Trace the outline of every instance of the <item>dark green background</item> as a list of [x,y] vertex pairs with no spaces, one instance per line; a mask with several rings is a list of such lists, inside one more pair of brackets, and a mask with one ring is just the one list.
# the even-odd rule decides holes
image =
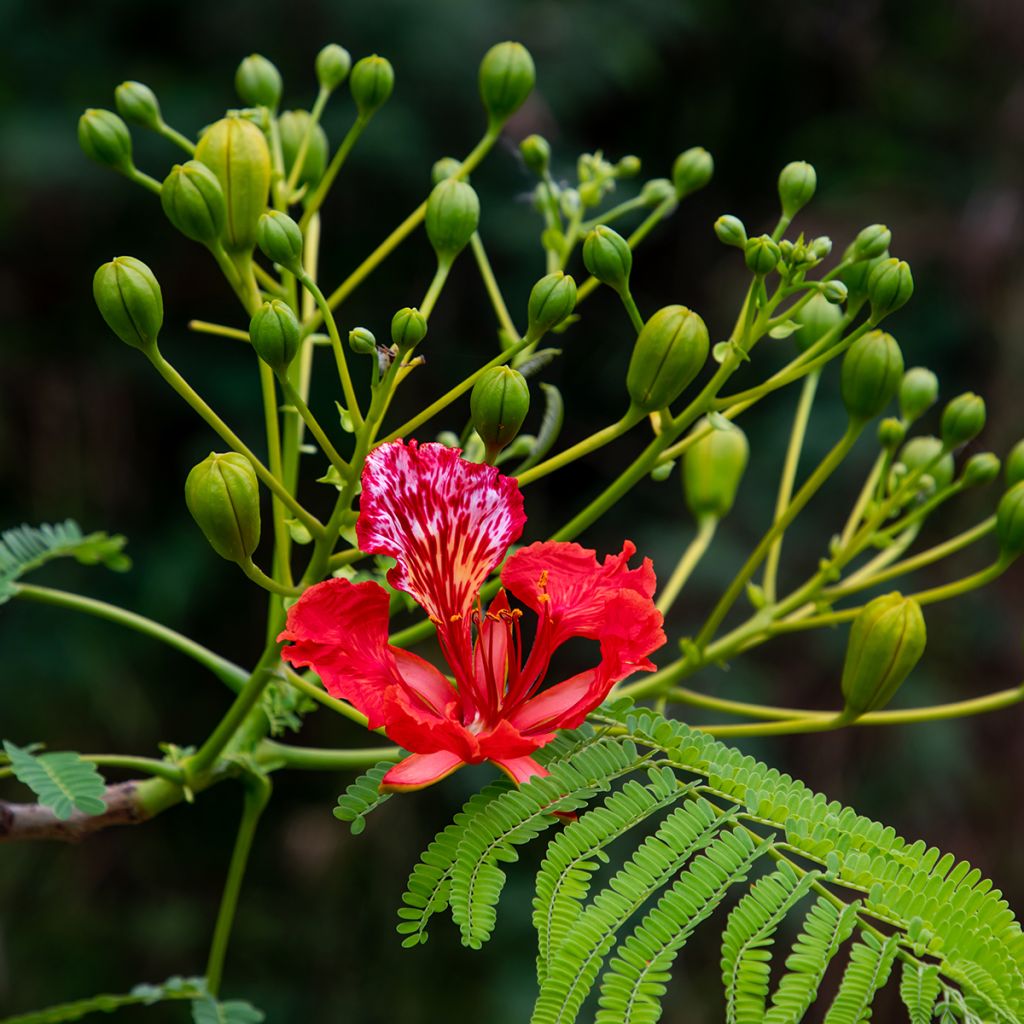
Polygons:
[[[526,42],[538,62],[538,91],[509,128],[513,140],[538,130],[553,140],[556,172],[568,175],[579,151],[639,154],[649,176],[666,174],[677,151],[699,143],[715,153],[717,177],[636,255],[635,294],[644,312],[675,301],[697,308],[718,338],[727,334],[745,281],[739,257],[714,241],[713,218],[732,211],[758,232],[775,222],[774,176],[788,159],[810,159],[819,170],[819,194],[799,226],[844,244],[861,225],[882,220],[914,269],[918,293],[890,323],[910,363],[939,370],[945,396],[973,387],[991,400],[985,444],[1002,453],[1022,433],[1024,9],[1010,0],[841,4],[604,0],[598,2],[260,3],[69,3],[0,1],[0,247],[0,509],[2,525],[77,517],[85,527],[128,533],[136,570],[127,577],[57,566],[39,578],[120,602],[161,619],[244,662],[259,648],[263,602],[232,568],[211,554],[183,508],[181,481],[214,440],[134,354],[107,334],[90,301],[93,268],[119,252],[144,258],[161,278],[168,308],[164,349],[233,425],[260,436],[254,367],[233,344],[187,334],[189,317],[240,320],[210,260],[167,225],[153,197],[89,163],[77,149],[74,124],[83,106],[112,106],[112,87],[126,77],[150,83],[174,126],[191,134],[236,102],[230,82],[238,59],[258,49],[283,69],[288,107],[312,101],[312,57],[327,40],[390,57],[398,73],[395,93],[354,154],[324,212],[323,281],[337,282],[424,196],[434,159],[468,151],[482,129],[475,68],[486,47],[506,37]],[[260,831],[223,989],[265,1008],[271,1021],[523,1021],[532,1002],[532,940],[527,918],[534,854],[513,866],[496,939],[480,954],[462,950],[449,923],[439,919],[429,946],[403,953],[393,934],[393,910],[417,852],[488,772],[480,769],[426,793],[389,802],[356,840],[329,814],[344,777],[283,776]],[[201,970],[239,802],[233,788],[221,787],[143,827],[108,831],[79,847],[0,848],[0,1014]],[[870,815],[972,860],[1019,906],[1023,902],[1020,711],[937,726],[751,742],[748,749]],[[55,748],[152,753],[158,741],[194,742],[223,712],[227,697],[199,668],[111,625],[14,603],[0,609],[0,733],[21,743],[44,738]],[[908,704],[970,697],[1020,680],[1021,572],[977,595],[929,613],[930,649],[899,699]],[[669,623],[673,637],[693,628],[768,521],[795,393],[785,392],[745,419],[754,454],[738,506]],[[621,413],[629,325],[610,295],[596,294],[548,377],[567,394],[567,442]],[[509,143],[473,177],[484,203],[482,233],[519,322],[530,283],[542,272],[538,222],[523,197],[531,184]],[[755,657],[698,681],[716,693],[833,707],[844,636],[835,632],[767,646]],[[441,299],[407,410],[489,357],[496,342],[490,312],[469,260],[461,262]],[[605,551],[629,536],[667,573],[691,532],[675,479],[644,485],[585,538]],[[384,336],[393,309],[420,300],[433,264],[420,234],[341,313],[343,327],[365,324]],[[620,469],[636,446],[627,441],[528,492],[529,539],[542,538]],[[814,566],[857,489],[873,452],[864,443],[786,543],[787,580]],[[680,967],[665,1020],[690,1024],[720,1019],[714,927]],[[807,447],[819,456],[843,429],[831,375]],[[989,513],[994,489],[959,502],[929,536],[944,537]],[[178,152],[135,131],[138,164],[160,178]],[[342,746],[359,740],[342,722],[317,715],[302,740]],[[988,557],[988,549],[921,576],[921,586],[965,574]],[[350,121],[348,102],[339,96],[324,120],[334,143]],[[183,1020],[184,1009],[124,1011],[123,1020]],[[786,358],[787,341],[765,346],[755,373]],[[25,790],[5,782],[3,796],[23,799]],[[315,396],[328,418],[328,387]]]

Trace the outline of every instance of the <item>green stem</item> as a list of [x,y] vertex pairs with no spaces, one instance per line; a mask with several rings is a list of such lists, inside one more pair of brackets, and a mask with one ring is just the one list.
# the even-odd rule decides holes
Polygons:
[[[283,483],[284,476],[279,419],[273,370],[261,360],[257,360],[263,406],[269,465],[269,469],[275,478]],[[273,574],[288,589],[292,583],[292,575],[290,563],[286,557],[288,532],[285,520],[285,507],[276,495],[272,495],[272,521],[275,540]]]
[[337,451],[326,435],[306,403],[288,378],[286,373],[282,373],[277,376],[282,389],[287,400],[295,407],[317,441],[325,455],[338,472],[344,476],[349,472],[349,466]]
[[286,193],[290,197],[294,192],[303,169],[310,142],[316,127],[319,123],[325,106],[330,94],[330,90],[321,85],[309,117],[306,129],[294,160],[293,166],[286,182]]
[[352,548],[348,550],[332,554],[328,562],[328,570],[333,571],[370,556],[356,548]]
[[697,533],[685,550],[671,576],[660,592],[655,606],[664,617],[674,603],[690,575],[705,553],[713,538],[718,524],[718,518],[706,517],[699,524]]
[[127,755],[102,755],[86,754],[81,757],[85,760],[102,767],[122,768],[135,772],[141,772],[154,777],[158,777],[179,785],[184,782],[184,772],[178,767],[165,761],[151,758]]
[[[315,215],[322,205],[338,174],[352,149],[370,120],[370,116],[360,115],[349,129],[331,160],[320,182],[308,201],[298,226],[304,231],[311,218]],[[289,179],[289,193],[295,188],[294,184]],[[293,169],[293,177],[298,178]],[[316,102],[320,102],[320,96]]]
[[580,233],[585,234],[599,226],[606,225],[639,208],[644,208],[648,205],[641,195],[633,197],[603,211],[590,220],[584,221],[579,226]]
[[166,123],[161,119],[157,124],[155,129],[157,133],[181,148],[193,158],[196,148],[195,143]]
[[187,327],[194,332],[226,337],[235,339],[249,343],[250,339],[248,331],[242,330],[219,324],[201,320],[193,319],[188,322]]
[[132,165],[128,169],[123,172],[127,178],[158,196],[160,195],[162,188],[161,182]]
[[282,663],[283,674],[288,683],[313,700],[353,721],[362,726],[367,726],[368,718],[347,702],[336,699],[292,669]]
[[423,317],[428,320],[439,297],[449,274],[453,261],[451,256],[443,259],[439,258],[436,272],[420,305],[419,310]]
[[283,585],[263,572],[251,559],[237,563],[245,575],[262,588],[273,594],[289,597],[296,597],[301,595],[303,588]]
[[271,771],[281,767],[291,769],[321,771],[340,771],[363,770],[370,768],[382,761],[398,761],[402,755],[401,748],[395,746],[355,749],[323,749],[296,747],[264,739],[255,750],[256,761],[265,764]]
[[644,326],[644,320],[630,291],[625,285],[618,293],[623,304],[630,318],[633,327],[639,336]]
[[470,244],[483,282],[499,324],[512,343],[520,340],[520,336],[513,322],[487,256],[479,233],[475,232],[471,237]]

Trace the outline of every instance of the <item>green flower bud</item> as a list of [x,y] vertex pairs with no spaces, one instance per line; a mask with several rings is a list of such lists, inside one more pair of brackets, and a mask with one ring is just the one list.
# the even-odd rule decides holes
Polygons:
[[731,246],[743,248],[747,241],[747,236],[743,222],[738,218],[732,215],[722,215],[715,221],[714,228],[715,234],[722,243]]
[[394,87],[394,69],[388,60],[377,55],[373,55],[360,59],[352,69],[349,79],[349,87],[360,117],[365,119],[371,116],[389,99]]
[[881,413],[896,394],[899,387],[904,368],[902,353],[895,339],[889,334],[875,330],[861,337],[852,344],[844,357],[841,370],[841,394],[848,413],[854,420],[868,420]]
[[115,88],[115,106],[124,120],[153,130],[159,129],[163,124],[157,97],[149,87],[142,83],[134,81],[125,81]]
[[420,311],[414,308],[407,307],[400,310],[394,315],[391,325],[391,334],[392,342],[402,351],[410,350],[426,336],[428,327],[426,319]]
[[857,260],[869,260],[884,256],[887,252],[892,239],[892,233],[885,225],[874,224],[866,227],[860,231],[847,251],[847,256]]
[[894,449],[903,443],[906,435],[906,428],[902,421],[893,417],[887,417],[880,422],[877,435],[880,446],[885,449]]
[[838,278],[847,286],[851,302],[860,305],[867,297],[867,286],[871,273],[888,258],[884,255],[871,260],[862,260],[844,267],[839,271]]
[[937,377],[933,372],[923,367],[913,367],[905,373],[899,388],[899,403],[902,417],[909,422],[913,422],[922,416],[937,400],[939,384]]
[[250,106],[263,106],[274,109],[280,101],[283,86],[280,72],[268,59],[258,54],[253,54],[242,60],[235,73],[235,86],[237,94],[244,103]]
[[297,223],[286,214],[276,210],[270,210],[259,217],[256,236],[259,248],[268,259],[298,275],[302,269],[303,235]]
[[884,260],[872,270],[867,282],[868,297],[871,305],[871,320],[876,323],[905,304],[913,293],[914,283],[909,265],[905,261],[889,258]]
[[848,288],[841,280],[832,280],[825,283],[821,293],[828,302],[834,305],[838,305],[847,301],[848,297]]
[[204,132],[197,145],[195,157],[213,171],[221,185],[227,204],[227,216],[224,242],[228,251],[249,252],[255,245],[257,224],[267,205],[271,174],[270,154],[263,132],[251,121],[233,115],[217,121]]
[[851,718],[885,707],[922,656],[926,643],[926,626],[919,604],[912,598],[906,598],[898,593],[891,593],[874,599],[863,608],[851,625],[841,684],[847,712]]
[[428,199],[425,218],[426,232],[439,260],[451,260],[467,245],[478,226],[480,213],[479,199],[473,188],[465,182],[454,178],[449,178],[435,185]]
[[627,155],[620,159],[614,166],[614,173],[616,178],[627,178],[634,177],[641,172],[642,164],[640,158],[634,155]]
[[144,351],[155,347],[163,321],[163,304],[160,286],[150,268],[141,261],[132,257],[123,256],[116,258],[100,267],[94,276],[93,283],[94,300],[108,327],[126,344]]
[[431,182],[435,185],[456,175],[461,167],[461,162],[455,158],[451,157],[442,157],[434,163],[431,172]]
[[538,176],[542,176],[548,171],[550,162],[550,145],[543,137],[537,134],[531,134],[521,141],[519,145],[520,152],[527,167]]
[[122,119],[112,112],[104,109],[87,109],[81,116],[78,123],[78,139],[80,146],[86,155],[98,163],[111,167],[123,173],[132,170],[132,148],[131,137],[127,126]]
[[717,416],[713,425],[706,419],[701,420],[693,427],[694,433],[704,432],[709,425],[713,428],[686,450],[683,465],[683,483],[686,502],[692,514],[698,522],[708,518],[721,519],[731,510],[742,477],[748,461],[749,447],[745,434],[737,425]]
[[[840,324],[843,318],[842,311],[828,300],[826,296],[820,293],[814,295],[791,316],[801,327],[793,336],[799,351],[805,351]],[[834,341],[838,339],[837,331]]]
[[[820,261],[830,254],[833,246],[832,240],[827,236],[821,236],[811,240],[808,246],[808,253],[811,258],[816,261]],[[842,283],[840,282],[829,282],[832,283]]]
[[667,178],[655,178],[646,182],[641,189],[640,197],[645,205],[653,207],[675,197],[675,189],[673,183]]
[[377,343],[374,334],[366,328],[362,327],[356,327],[349,332],[348,338],[350,347],[354,353],[361,355],[368,355],[375,354],[377,350]]
[[[278,126],[283,160],[286,174],[290,174],[307,133],[311,118],[310,114],[304,110],[284,111],[278,118]],[[329,149],[327,136],[321,125],[317,124],[312,129],[297,183],[313,188],[320,182],[326,169]]]
[[506,366],[498,366],[485,371],[476,382],[471,394],[471,414],[474,427],[484,443],[488,460],[492,462],[494,457],[516,437],[528,413],[530,402],[529,388],[525,379],[519,372]]
[[520,107],[529,95],[535,85],[535,67],[531,56],[522,44],[515,42],[503,42],[491,47],[482,60],[479,71],[479,90],[484,107],[492,121],[504,122]]
[[612,229],[604,225],[599,225],[588,233],[583,243],[583,260],[587,271],[601,282],[618,291],[627,288],[632,266],[632,253],[629,245],[624,238]]
[[943,450],[941,439],[928,435],[913,437],[905,444],[898,457],[897,461],[905,467],[908,472],[921,472],[931,477],[937,490],[943,490],[951,484],[955,473],[955,466],[953,456]]
[[188,509],[216,553],[227,560],[240,563],[248,561],[257,547],[260,536],[260,515],[258,482],[252,464],[239,453],[212,453],[189,472],[185,486],[185,496]]
[[986,410],[984,399],[972,392],[967,392],[951,400],[944,409],[941,420],[941,437],[947,448],[954,448],[967,443],[979,434],[985,426]]
[[349,73],[351,66],[351,58],[349,52],[340,45],[331,43],[325,46],[320,50],[315,60],[315,70],[319,85],[327,91],[332,91],[342,84]]
[[744,256],[747,267],[756,275],[764,276],[775,270],[781,257],[780,247],[767,235],[750,238],[744,245]]
[[971,456],[967,461],[961,475],[961,480],[966,487],[981,486],[991,483],[998,477],[1001,467],[1000,459],[992,452],[981,452]]
[[188,238],[209,245],[214,244],[224,233],[226,222],[226,202],[220,183],[215,174],[204,164],[196,160],[191,160],[182,165],[174,165],[162,185],[160,195],[162,207],[169,221]]
[[1011,450],[1006,459],[1005,468],[1005,480],[1008,488],[1024,480],[1024,440],[1020,440]]
[[535,339],[559,324],[574,311],[577,299],[577,289],[574,279],[559,270],[542,278],[536,282],[531,291],[528,303],[528,333]]
[[790,219],[811,200],[816,190],[816,171],[812,165],[803,161],[796,161],[786,165],[780,173],[778,181],[778,190],[783,216]]
[[713,174],[714,164],[712,155],[702,147],[693,147],[678,155],[673,165],[672,179],[678,198],[682,198],[707,186]]
[[997,516],[996,531],[1002,556],[1015,558],[1024,553],[1024,481],[1013,485],[1002,497],[997,508]]
[[670,405],[692,381],[707,360],[709,349],[708,331],[700,316],[680,304],[659,309],[646,323],[636,341],[627,373],[627,389],[634,406],[645,412],[653,412]]
[[250,320],[249,333],[253,348],[261,359],[277,372],[285,371],[299,351],[301,340],[301,326],[294,312],[288,304],[277,298],[264,303]]

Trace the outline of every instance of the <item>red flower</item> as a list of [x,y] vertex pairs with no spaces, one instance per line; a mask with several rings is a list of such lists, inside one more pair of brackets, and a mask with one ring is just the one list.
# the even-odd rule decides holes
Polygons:
[[[412,754],[385,774],[382,789],[414,790],[439,780],[465,764],[492,761],[518,783],[547,772],[529,755],[552,739],[557,729],[576,727],[606,696],[613,685],[635,671],[654,669],[647,656],[665,642],[661,616],[651,602],[656,580],[649,559],[633,570],[626,565],[636,548],[627,541],[621,553],[598,563],[594,552],[571,543],[539,542],[517,551],[506,563],[500,576],[506,590],[539,616],[533,642],[526,656],[520,624],[523,611],[512,607],[503,588],[484,612],[479,600],[480,588],[521,533],[525,518],[518,484],[492,467],[463,461],[458,450],[439,445],[398,442],[377,447],[365,461],[357,535],[361,550],[395,557],[397,564],[387,573],[391,585],[412,595],[432,619],[455,684],[423,658],[388,644],[388,593],[376,583],[332,579],[309,588],[289,611],[287,626],[278,639],[291,641],[282,656],[296,666],[312,666],[333,696],[347,700]],[[598,665],[540,691],[556,648],[574,636],[600,644]]]

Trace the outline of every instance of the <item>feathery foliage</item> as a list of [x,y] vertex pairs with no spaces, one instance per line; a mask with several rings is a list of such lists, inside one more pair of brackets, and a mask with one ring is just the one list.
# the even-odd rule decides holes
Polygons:
[[56,817],[62,820],[68,819],[74,810],[90,815],[101,814],[107,809],[103,798],[107,786],[95,765],[73,752],[31,753],[4,739],[3,747],[15,777],[35,793],[40,803],[50,808]]
[[60,1024],[64,1022],[77,1021],[90,1014],[99,1012],[110,1013],[129,1006],[151,1006],[163,1001],[207,999],[205,978],[184,978],[175,976],[158,985],[142,984],[135,986],[130,993],[117,995],[101,994],[89,998],[61,1004],[25,1014],[4,1018],[0,1024]]

